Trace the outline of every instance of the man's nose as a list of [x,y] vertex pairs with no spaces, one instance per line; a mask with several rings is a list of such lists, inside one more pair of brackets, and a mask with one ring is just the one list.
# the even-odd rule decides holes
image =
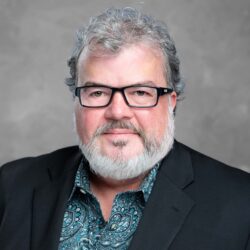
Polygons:
[[106,109],[106,110],[105,114],[107,119],[119,120],[122,119],[129,119],[132,117],[133,113],[132,108],[127,105],[125,98],[121,92],[115,92],[113,96],[112,100],[110,104]]

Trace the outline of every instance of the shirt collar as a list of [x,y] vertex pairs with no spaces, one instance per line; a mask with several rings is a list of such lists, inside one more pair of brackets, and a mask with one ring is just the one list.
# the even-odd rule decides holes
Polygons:
[[[69,198],[70,201],[72,197],[77,189],[79,189],[82,193],[87,194],[85,193],[91,194],[90,188],[89,173],[89,165],[87,161],[82,160],[80,164],[76,173],[74,185],[73,189]],[[145,202],[147,202],[155,181],[160,164],[160,162],[158,162],[150,171],[145,178],[140,186],[138,190],[132,191],[128,191],[130,192],[139,193],[137,192],[142,192],[144,199]]]
[[152,189],[155,182],[155,181],[160,164],[160,162],[158,162],[150,171],[143,181],[139,189],[139,191],[142,191],[144,198],[144,199],[146,203],[148,199]]

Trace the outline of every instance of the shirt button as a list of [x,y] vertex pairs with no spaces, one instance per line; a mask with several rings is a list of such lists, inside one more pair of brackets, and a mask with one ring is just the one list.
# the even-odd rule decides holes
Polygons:
[[82,194],[86,194],[86,192],[82,189],[80,189],[80,191]]

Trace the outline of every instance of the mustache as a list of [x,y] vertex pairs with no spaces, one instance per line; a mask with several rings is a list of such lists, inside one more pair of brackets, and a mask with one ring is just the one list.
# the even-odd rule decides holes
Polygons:
[[127,121],[112,121],[103,125],[97,129],[94,135],[94,137],[97,137],[103,134],[108,132],[109,130],[116,129],[128,129],[135,133],[137,133],[140,137],[145,138],[145,136],[144,132],[140,129],[135,127],[131,122]]

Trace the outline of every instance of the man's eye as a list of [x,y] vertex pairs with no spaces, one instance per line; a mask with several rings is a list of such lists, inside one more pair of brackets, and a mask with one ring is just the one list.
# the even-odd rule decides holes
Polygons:
[[143,96],[148,95],[148,93],[144,91],[140,90],[138,90],[133,93],[138,96]]
[[99,97],[103,95],[104,94],[103,91],[93,91],[95,92],[91,92],[89,96],[92,97]]

